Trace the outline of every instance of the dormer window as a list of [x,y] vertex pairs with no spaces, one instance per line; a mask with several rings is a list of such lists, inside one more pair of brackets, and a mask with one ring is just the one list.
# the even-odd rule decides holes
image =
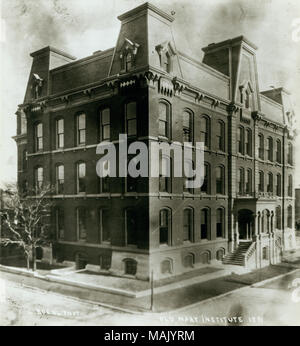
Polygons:
[[243,83],[240,87],[240,101],[246,109],[252,110],[253,108],[253,89],[250,82],[246,82],[248,83]]
[[34,73],[32,79],[33,77],[32,84],[32,96],[34,99],[38,99],[41,95],[41,92],[43,84],[43,80],[39,75]]
[[170,42],[165,42],[157,46],[156,47],[156,51],[158,52],[160,61],[160,66],[162,70],[168,73],[172,72],[172,58],[175,54],[175,51]]
[[139,46],[139,44],[133,42],[126,38],[122,48],[121,49],[120,55],[121,63],[121,71],[126,72],[128,72],[134,68],[135,64],[135,60]]

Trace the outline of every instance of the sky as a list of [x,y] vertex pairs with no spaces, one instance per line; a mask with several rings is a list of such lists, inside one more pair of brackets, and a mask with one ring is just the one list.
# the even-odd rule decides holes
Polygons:
[[[29,53],[50,45],[63,50],[79,58],[87,56],[98,50],[103,50],[115,46],[120,28],[120,23],[117,16],[145,2],[144,0],[0,0],[0,153],[2,161],[0,168],[0,185],[16,179],[17,161],[16,144],[12,138],[16,133],[16,112],[18,104],[23,102],[32,60]],[[159,0],[153,0],[152,3],[169,13],[173,13],[175,18],[173,30],[177,48],[202,61],[203,53],[201,49],[209,44],[238,36],[243,34],[259,47],[257,54],[259,85],[261,91],[275,87],[284,87],[291,92],[297,120],[300,116],[300,100],[299,96],[300,84],[300,0]],[[300,172],[300,159],[296,158],[296,172]],[[300,174],[296,175],[296,186],[300,185]],[[297,149],[300,149],[300,134],[296,142]],[[300,129],[300,120],[296,126]]]

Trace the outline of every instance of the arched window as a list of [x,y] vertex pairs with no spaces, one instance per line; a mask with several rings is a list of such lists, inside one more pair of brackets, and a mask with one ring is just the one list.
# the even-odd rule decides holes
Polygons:
[[64,119],[61,118],[56,120],[56,148],[59,149],[63,148],[64,146]]
[[293,221],[292,223],[293,217],[293,209],[291,205],[289,205],[287,209],[287,226],[290,228],[294,227],[293,226]]
[[203,183],[201,187],[201,192],[208,194],[210,193],[210,167],[209,163],[205,162],[204,165],[204,179]]
[[56,193],[59,194],[63,194],[64,192],[64,165],[60,164],[59,163],[56,167]]
[[281,196],[281,189],[282,191],[281,184],[281,176],[282,175],[278,174],[276,176],[276,194],[277,196]]
[[55,224],[56,238],[59,240],[63,240],[64,238],[64,212],[63,208],[56,208],[55,211]]
[[208,251],[204,251],[206,252],[201,253],[200,258],[200,262],[203,264],[210,264],[211,258],[211,253]]
[[287,157],[288,164],[293,165],[293,145],[290,143],[288,143],[288,159]]
[[201,239],[210,239],[210,220],[209,209],[207,208],[201,210],[201,220],[200,218],[201,226]]
[[258,137],[259,141],[258,139],[258,155],[260,159],[264,160],[264,138],[263,134],[259,134]]
[[244,154],[244,146],[245,138],[244,129],[241,125],[238,129],[237,139],[237,143],[238,147],[237,149],[239,154]]
[[160,101],[158,105],[158,109],[159,115],[158,113],[159,127],[158,132],[160,137],[161,136],[167,138],[171,138],[171,109],[170,104],[164,101]]
[[137,215],[134,209],[126,209],[125,212],[125,224],[126,230],[125,228],[126,240],[126,246],[129,245],[137,245],[138,241],[137,226]]
[[194,174],[195,167],[194,162],[193,160],[185,160],[184,162],[185,168],[184,166],[184,171],[187,177],[186,179],[183,179],[183,191],[185,192],[194,193],[194,189],[192,187],[188,187],[187,184],[191,184],[194,180],[193,174]]
[[225,125],[223,121],[219,120],[217,123],[217,146],[218,150],[225,151]]
[[246,176],[246,194],[251,194],[252,192],[252,171],[251,169],[247,169]]
[[204,145],[206,148],[210,148],[210,119],[208,116],[204,115],[203,115],[201,120],[200,137],[200,141],[204,143]]
[[172,159],[168,156],[162,155],[162,153],[160,157],[159,174],[159,190],[160,192],[164,192],[171,193],[172,191]]
[[241,167],[239,170],[238,179],[238,191],[239,195],[243,195],[244,193],[244,187],[245,175],[244,168]]
[[219,194],[224,194],[224,175],[225,175],[224,171],[225,171],[223,166],[218,166],[216,169],[216,193]]
[[86,143],[86,115],[83,113],[79,113],[81,114],[77,114],[76,118],[77,134],[77,145],[82,145]]
[[280,230],[282,229],[282,221],[281,208],[282,207],[278,206],[276,208],[276,228]]
[[268,155],[268,160],[272,162],[273,160],[273,139],[270,137],[268,137],[268,147],[267,151]]
[[110,139],[110,110],[109,108],[105,108],[105,109],[100,110],[99,114],[100,132],[100,141],[105,141],[105,140],[109,141]]
[[294,176],[290,175],[288,177],[288,196],[291,197],[293,196],[293,177]]
[[87,212],[85,208],[81,207],[80,207],[76,209],[77,215],[77,234],[78,240],[85,241],[87,237],[87,229],[86,225],[87,221]]
[[185,256],[184,255],[183,262],[183,266],[186,268],[193,268],[194,266],[195,261],[195,257],[194,254],[191,253],[189,254]]
[[173,268],[173,261],[170,259],[164,259],[161,263],[161,273],[164,274],[172,274]]
[[183,142],[193,142],[193,113],[190,111],[184,111],[183,114]]
[[77,193],[85,193],[86,191],[86,165],[84,162],[80,162],[78,163],[77,164]]
[[259,192],[264,192],[264,173],[263,171],[259,171],[259,184],[258,186]]
[[225,236],[224,218],[224,209],[222,208],[218,208],[216,212],[216,237],[219,238],[224,238]]
[[247,129],[246,132],[246,144],[245,142],[246,149],[246,153],[248,156],[252,156],[252,131],[249,129]]
[[38,151],[43,150],[43,124],[41,123],[39,123],[35,125],[35,151]]
[[125,275],[130,275],[135,276],[137,271],[137,261],[133,259],[124,259],[124,271]]
[[171,242],[171,211],[168,209],[162,209],[161,211],[160,209],[159,220],[159,235],[160,245],[169,245]]
[[193,240],[193,209],[189,208],[185,208],[183,212],[183,241],[188,241],[192,242]]
[[216,254],[216,258],[218,261],[222,261],[225,255],[225,249],[223,248],[221,248],[217,250]]
[[41,167],[37,167],[35,170],[34,174],[35,180],[35,188],[36,192],[40,192],[43,187],[43,179],[44,181],[43,168]]
[[272,193],[273,191],[273,175],[270,171],[268,174],[268,179],[267,192],[268,192]]
[[281,141],[278,139],[277,138],[276,145],[276,161],[279,163],[283,162],[282,161],[282,156]]
[[133,137],[137,136],[137,106],[136,102],[130,102],[125,105],[125,130],[128,136],[129,137]]

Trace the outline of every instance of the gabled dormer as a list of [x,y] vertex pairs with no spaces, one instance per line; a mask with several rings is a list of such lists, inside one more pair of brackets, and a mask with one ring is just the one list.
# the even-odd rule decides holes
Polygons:
[[175,54],[175,48],[172,43],[173,42],[167,41],[164,42],[156,46],[155,48],[159,56],[160,66],[160,67],[164,72],[171,73],[173,70],[173,65]]
[[136,64],[136,58],[138,51],[138,49],[140,45],[137,43],[133,42],[127,38],[125,38],[124,41],[123,45],[120,50],[120,56],[121,72],[128,72],[134,68]]

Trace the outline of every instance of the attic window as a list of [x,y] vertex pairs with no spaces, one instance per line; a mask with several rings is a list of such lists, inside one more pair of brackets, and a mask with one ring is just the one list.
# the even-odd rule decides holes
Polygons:
[[121,71],[126,72],[130,71],[135,65],[135,60],[139,46],[139,44],[133,42],[125,38],[125,41],[121,49],[120,53],[121,67]]
[[41,95],[41,91],[43,84],[43,79],[37,74],[33,74],[32,89],[32,95],[34,99],[38,99]]
[[253,109],[253,89],[249,81],[245,83],[243,83],[240,87],[240,100],[241,104],[243,104],[246,109]]
[[165,42],[157,46],[156,47],[156,51],[158,52],[160,61],[160,66],[162,70],[168,73],[170,73],[172,70],[172,58],[175,54],[175,51],[171,44],[169,42]]

